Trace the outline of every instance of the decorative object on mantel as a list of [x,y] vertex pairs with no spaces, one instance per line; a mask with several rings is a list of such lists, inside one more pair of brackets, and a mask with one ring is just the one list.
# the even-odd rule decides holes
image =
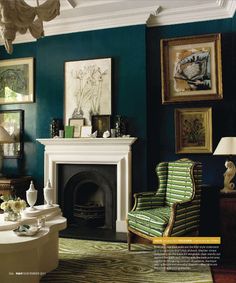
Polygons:
[[1,208],[4,212],[4,220],[7,221],[17,221],[21,219],[21,211],[25,209],[26,207],[26,202],[23,200],[19,198],[14,197],[10,195],[4,195],[0,197],[3,201],[1,204]]
[[74,134],[74,126],[67,126],[69,125],[65,126],[65,138],[73,138]]
[[92,132],[97,131],[97,137],[104,137],[103,134],[108,131],[110,131],[110,127],[111,115],[92,115]]
[[39,0],[36,0],[37,7],[33,7],[29,5],[23,0],[12,1],[8,0],[0,0],[0,30],[2,38],[3,38],[6,51],[10,54],[12,54],[13,50],[12,42],[15,40],[17,31],[21,34],[25,34],[29,30],[32,36],[37,39],[44,36],[43,21],[50,21],[60,14],[60,1],[58,0],[50,1],[52,0],[46,0],[43,4],[39,5]]
[[105,131],[103,134],[103,138],[107,138],[110,137],[110,132],[109,131]]
[[223,155],[228,156],[228,160],[226,160],[225,165],[227,169],[224,174],[224,187],[221,191],[221,192],[226,193],[232,193],[232,192],[236,193],[236,190],[234,190],[235,186],[236,185],[232,182],[231,182],[233,178],[234,178],[236,173],[236,169],[234,164],[232,160],[232,155],[236,155],[236,137],[222,137],[213,154],[214,155]]
[[55,136],[59,136],[59,131],[62,130],[63,126],[62,125],[62,120],[57,118],[53,118],[51,123],[50,126],[50,134],[51,138],[54,138]]
[[96,138],[97,136],[97,130],[95,131],[91,134],[91,138]]
[[48,180],[46,186],[46,188],[45,186],[43,190],[44,192],[44,198],[46,203],[46,207],[52,207],[53,205],[54,190],[51,186],[50,180]]
[[70,118],[69,121],[69,126],[74,126],[74,130],[73,137],[76,138],[80,137],[81,135],[81,127],[84,126],[84,118]]
[[126,122],[125,118],[120,115],[117,115],[116,114],[114,123],[115,127],[115,136],[118,137],[123,137],[121,136],[126,135],[127,129],[127,120]]
[[26,198],[29,205],[30,205],[29,210],[35,210],[35,207],[34,206],[37,200],[37,191],[34,186],[33,181],[31,181],[29,189],[26,192]]
[[0,127],[0,177],[3,176],[2,170],[3,164],[3,144],[6,143],[12,143],[13,141],[12,137],[9,134],[1,125]]
[[81,138],[87,138],[91,137],[92,131],[92,126],[82,126],[81,129]]

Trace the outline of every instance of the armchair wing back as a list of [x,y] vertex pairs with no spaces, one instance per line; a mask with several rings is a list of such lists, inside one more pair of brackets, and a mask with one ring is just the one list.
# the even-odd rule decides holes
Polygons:
[[[157,165],[156,169],[156,173],[159,181],[158,190],[154,192],[139,193],[134,195],[135,199],[135,203],[132,211],[128,213],[128,218],[127,220],[129,232],[150,240],[154,237],[159,236],[178,236],[185,235],[193,231],[198,231],[199,227],[200,213],[200,193],[202,173],[201,163],[192,161],[188,159],[181,159],[173,162],[162,162]],[[129,242],[131,238],[129,234],[128,240]]]

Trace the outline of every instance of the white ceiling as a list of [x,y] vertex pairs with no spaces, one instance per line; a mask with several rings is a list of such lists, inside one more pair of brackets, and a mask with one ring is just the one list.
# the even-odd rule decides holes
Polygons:
[[[49,22],[44,22],[45,36],[75,32],[108,28],[142,24],[147,24],[147,26],[156,26],[192,22],[210,20],[216,19],[229,18],[233,16],[236,9],[236,0],[60,0],[61,5],[60,14],[56,18]],[[19,42],[35,41],[29,33],[25,35],[18,35],[14,43]],[[36,0],[24,0],[32,6],[36,6]],[[46,0],[40,0],[41,4]]]

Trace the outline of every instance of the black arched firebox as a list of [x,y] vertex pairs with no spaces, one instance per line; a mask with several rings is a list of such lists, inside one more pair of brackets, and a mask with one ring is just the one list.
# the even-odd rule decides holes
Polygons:
[[79,226],[80,228],[84,226],[89,227],[98,227],[108,229],[115,230],[116,214],[116,165],[103,165],[91,164],[87,165],[79,164],[64,164],[59,166],[58,171],[58,182],[59,186],[58,197],[59,203],[62,208],[63,214],[67,219],[69,225]]

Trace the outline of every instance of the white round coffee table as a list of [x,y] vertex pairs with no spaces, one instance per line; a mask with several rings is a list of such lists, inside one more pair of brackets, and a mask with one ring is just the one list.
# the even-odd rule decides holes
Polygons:
[[[54,205],[49,208],[43,205],[36,206],[34,212],[27,209],[22,213],[22,219],[17,222],[6,222],[3,218],[3,214],[0,214],[0,253],[1,257],[0,272],[0,283],[38,283],[41,277],[54,269],[58,266],[58,245],[59,231],[66,228],[66,219],[61,215],[61,211],[58,205]],[[19,236],[15,234],[13,230],[22,224],[37,225],[40,218],[46,224],[33,236]]]

